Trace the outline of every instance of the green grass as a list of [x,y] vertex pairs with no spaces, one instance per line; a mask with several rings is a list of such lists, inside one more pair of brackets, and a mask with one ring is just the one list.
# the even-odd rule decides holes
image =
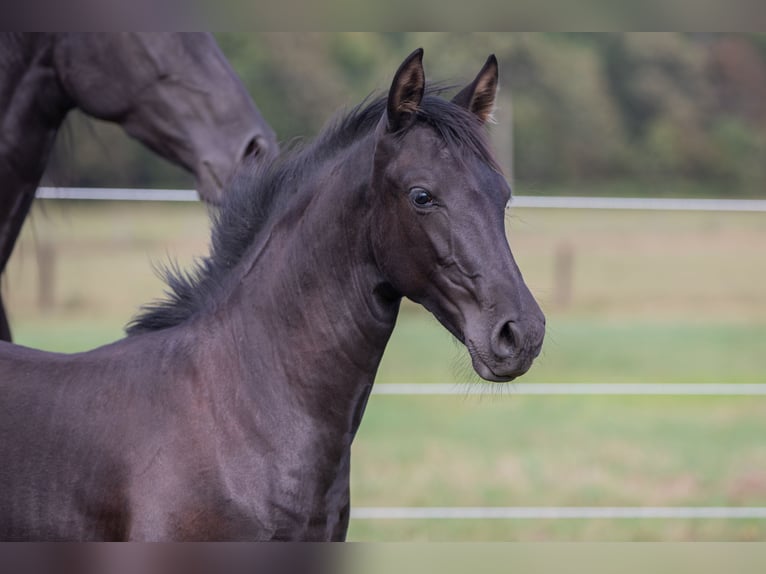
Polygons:
[[[766,363],[763,352],[766,347],[766,324],[727,323],[720,320],[707,323],[694,320],[678,321],[647,320],[621,321],[559,316],[555,314],[550,315],[542,354],[524,380],[528,382],[581,382],[682,383],[686,382],[725,383],[766,383]],[[389,344],[378,374],[378,383],[462,383],[479,381],[471,370],[467,351],[430,316],[420,310],[406,307]]]
[[[669,505],[766,504],[766,445],[763,440],[766,398],[678,397],[545,397],[521,396],[472,398],[375,396],[372,400],[354,451],[358,468],[355,503],[362,505],[491,505]],[[437,476],[426,475],[428,468],[439,468]],[[752,474],[752,492],[744,486]],[[390,489],[391,480],[400,487]]]
[[574,519],[562,520],[525,520],[369,520],[352,522],[347,539],[358,542],[574,542],[689,542],[740,542],[745,541],[762,542],[766,536],[766,525],[763,520],[738,519],[734,520],[667,519],[583,520]]
[[30,347],[65,353],[72,353],[92,349],[124,337],[124,332],[120,325],[94,319],[76,320],[58,317],[45,320],[30,321],[16,327],[13,332],[15,343]]
[[544,351],[531,378],[535,380],[568,382],[646,382],[665,383],[674,382],[761,383],[766,382],[766,372],[762,350],[766,348],[766,324],[743,324],[643,321],[617,323],[575,320],[559,321],[553,320],[549,328]]
[[[487,396],[482,398],[374,396],[354,447],[352,473],[353,505],[364,506],[766,506],[766,398],[678,397],[557,397]],[[766,522],[759,521],[579,520],[354,521],[350,538],[361,540],[638,540],[757,539],[766,534]]]
[[[464,349],[426,312],[406,302],[378,375],[377,383],[425,383],[482,384],[483,397],[373,397],[354,446],[352,496],[354,505],[496,505],[500,506],[571,505],[766,505],[766,397],[537,397],[513,395],[511,388],[478,383]],[[508,218],[510,242],[525,278],[547,314],[548,327],[543,351],[524,382],[766,383],[766,256],[766,218],[761,214],[737,214],[538,210],[513,210]],[[207,218],[200,205],[47,203],[38,202],[32,224],[26,227],[2,285],[18,343],[65,352],[85,350],[121,337],[123,327],[141,304],[160,296],[164,288],[149,266],[173,256],[185,264],[207,251]],[[352,523],[350,537],[361,540],[748,540],[766,538],[766,520],[526,520],[360,521]],[[41,244],[55,249],[53,303],[44,308],[39,305],[37,254]],[[562,306],[557,296],[556,255],[566,245],[575,254],[570,303]]]

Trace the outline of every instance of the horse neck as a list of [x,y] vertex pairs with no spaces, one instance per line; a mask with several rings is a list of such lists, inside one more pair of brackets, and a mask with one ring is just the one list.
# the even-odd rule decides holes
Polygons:
[[53,36],[49,34],[3,34],[0,40],[0,59],[2,71],[0,83],[0,130],[3,135],[0,139],[0,178],[6,190],[33,193],[39,183],[50,155],[56,134],[71,105],[59,84],[53,62]]
[[[369,194],[373,141],[369,136],[326,162],[297,190],[295,203],[283,216],[245,266],[236,296],[239,313],[246,347],[240,353],[257,355],[251,368],[255,400],[263,401],[265,394],[274,393],[281,401],[294,402],[311,417],[351,436],[356,432],[380,360],[395,323],[399,300],[386,299],[381,292],[384,282],[375,263],[369,238],[370,200]],[[258,347],[258,353],[251,353],[252,347]]]

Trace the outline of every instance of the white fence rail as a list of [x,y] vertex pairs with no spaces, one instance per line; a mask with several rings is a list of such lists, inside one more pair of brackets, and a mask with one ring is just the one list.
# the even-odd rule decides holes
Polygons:
[[766,519],[766,507],[359,507],[351,509],[351,518],[362,520],[382,520],[485,519],[636,519]]
[[497,396],[536,395],[590,395],[677,396],[681,395],[692,396],[698,395],[719,396],[751,396],[766,395],[766,384],[710,383],[513,383],[500,385],[480,383],[476,384],[468,383],[454,384],[432,383],[390,383],[373,386],[373,394],[384,395],[461,396],[477,395],[493,397]]
[[718,199],[664,198],[567,197],[515,196],[511,201],[511,207],[544,208],[571,209],[628,210],[694,211],[712,211],[721,212],[725,211],[744,212],[766,212],[766,200]]
[[35,196],[40,199],[96,200],[137,201],[193,202],[199,200],[199,195],[195,190],[187,189],[156,189],[134,188],[92,188],[70,187],[39,187]]
[[766,507],[758,506],[572,506],[480,506],[476,507],[456,506],[430,507],[426,506],[388,507],[360,507],[351,509],[351,518],[359,520],[481,520],[491,519],[508,520],[531,519],[535,520],[546,519],[625,519],[665,518],[670,519],[753,519],[760,520],[766,518]]
[[[766,200],[718,199],[652,198],[574,197],[547,197],[518,195],[511,200],[511,207],[570,209],[656,210],[712,211],[766,212]],[[188,189],[103,188],[50,187],[39,187],[36,196],[42,199],[107,200],[132,201],[162,201],[177,202],[198,201],[199,197],[196,191]]]

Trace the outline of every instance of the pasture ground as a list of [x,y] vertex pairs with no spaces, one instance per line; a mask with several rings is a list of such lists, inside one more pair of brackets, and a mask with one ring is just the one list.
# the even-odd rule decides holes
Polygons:
[[[373,396],[354,447],[352,498],[355,506],[766,506],[766,397],[550,397],[513,395],[513,385],[502,387],[477,382],[464,351],[429,315],[407,302],[379,373],[378,382],[482,384],[483,396],[421,397]],[[766,383],[766,214],[534,210],[517,209],[508,215],[509,239],[522,271],[549,318],[544,351],[524,382]],[[162,285],[149,266],[173,256],[184,266],[207,249],[208,225],[202,205],[38,201],[3,280],[3,291],[18,343],[72,353],[116,339],[138,305],[161,295]],[[531,520],[353,521],[349,538],[361,540],[757,540],[766,539],[766,521],[760,520]],[[557,254],[568,251],[573,255],[568,305],[561,302],[561,285],[557,286]],[[52,252],[47,295],[40,301],[39,261]]]

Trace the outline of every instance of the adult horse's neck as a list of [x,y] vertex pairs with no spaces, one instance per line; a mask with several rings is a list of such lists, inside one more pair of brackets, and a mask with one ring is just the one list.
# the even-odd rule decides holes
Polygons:
[[24,34],[2,33],[0,37],[0,209],[0,219],[8,223],[0,229],[0,272],[4,268],[13,246],[14,242],[44,171],[58,130],[71,104],[59,84],[53,65],[53,39],[51,34]]
[[20,184],[37,186],[44,170],[58,129],[72,105],[59,83],[53,64],[53,36],[48,34],[1,34],[0,39],[0,60],[2,64],[2,74],[0,78],[0,119],[3,135],[0,139],[0,170],[4,186],[9,179]]
[[[292,202],[281,218],[249,251],[238,266],[233,288],[207,321],[206,332],[219,332],[217,349],[228,346],[243,386],[238,392],[239,407],[252,408],[256,440],[269,443],[268,459],[280,468],[274,474],[291,506],[298,504],[304,516],[324,517],[328,522],[300,535],[309,538],[343,538],[347,524],[350,445],[359,425],[380,360],[394,326],[400,298],[389,296],[374,258],[369,235],[371,212],[370,182],[374,142],[369,135],[311,170],[311,179],[298,183]],[[290,484],[291,477],[300,477],[301,486]],[[306,498],[296,504],[294,492]],[[275,504],[289,506],[283,499]]]

